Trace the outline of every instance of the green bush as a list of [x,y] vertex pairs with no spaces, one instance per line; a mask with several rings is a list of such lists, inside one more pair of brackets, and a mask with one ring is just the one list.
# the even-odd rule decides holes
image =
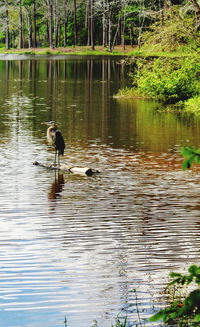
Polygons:
[[195,96],[195,97],[188,99],[184,104],[184,108],[185,108],[187,112],[191,113],[200,114],[200,96]]
[[184,170],[188,170],[186,169],[192,168],[193,164],[196,162],[198,164],[200,164],[200,148],[198,149],[197,149],[193,147],[190,146],[186,147],[182,147],[181,154],[182,152],[182,155],[185,159],[182,164],[182,169]]
[[54,53],[50,50],[48,49],[44,51],[43,54],[48,55],[52,55]]
[[200,59],[197,57],[191,58],[190,56],[185,58],[178,58],[174,59],[170,58],[161,58],[153,60],[150,64],[141,65],[139,64],[139,69],[137,73],[134,77],[134,84],[138,89],[141,94],[146,95],[153,97],[159,98],[168,102],[174,102],[183,101],[195,96],[197,96],[200,92]]
[[178,273],[173,272],[169,275],[173,279],[169,286],[177,284],[179,293],[181,288],[185,285],[187,286],[193,282],[197,284],[198,288],[190,292],[185,298],[181,299],[176,299],[170,306],[166,308],[161,310],[151,317],[149,321],[153,322],[161,320],[166,323],[176,323],[176,326],[186,326],[184,327],[193,326],[199,326],[200,320],[200,288],[199,290],[200,282],[200,266],[193,265],[188,268],[189,275],[185,275]]

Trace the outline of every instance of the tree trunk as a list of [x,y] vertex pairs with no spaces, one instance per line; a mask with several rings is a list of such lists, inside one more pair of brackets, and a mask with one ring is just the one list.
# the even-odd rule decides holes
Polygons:
[[108,46],[109,42],[109,20],[111,19],[110,16],[111,15],[110,10],[109,4],[108,0],[105,0],[106,4],[106,39],[105,43],[106,41],[106,46]]
[[65,0],[64,7],[64,47],[66,47],[67,43],[67,31],[68,17],[67,4],[67,0]]
[[112,51],[111,38],[112,29],[111,26],[111,15],[109,11],[108,16],[108,51],[111,52]]
[[76,4],[76,0],[74,0],[74,44],[76,47],[77,43],[77,11]]
[[122,42],[123,50],[125,50],[125,4],[124,0],[122,0],[121,3],[122,15],[121,20],[121,24],[122,38]]
[[19,47],[21,50],[23,46],[22,41],[22,0],[19,0]]
[[192,3],[195,13],[196,26],[195,26],[197,30],[199,30],[200,24],[200,6],[196,0],[190,0],[191,4]]
[[12,47],[15,48],[15,32],[13,28],[12,33]]
[[49,41],[49,22],[47,18],[46,23],[46,30],[47,34],[46,39],[48,43]]
[[29,41],[29,48],[32,48],[33,47],[32,34],[32,21],[31,10],[29,6],[28,11],[28,20],[29,28],[28,26]]
[[6,49],[9,49],[9,20],[8,5],[8,0],[5,0],[6,14]]
[[64,30],[64,45],[66,48],[67,44],[67,32],[68,18],[68,14],[65,19]]
[[130,30],[130,44],[132,48],[133,46],[133,28],[131,23]]
[[106,9],[105,0],[103,0],[103,16],[102,18],[103,32],[102,44],[105,48],[106,46]]
[[90,23],[91,19],[91,9],[90,4],[91,4],[90,0],[87,0],[86,15],[87,31],[88,31],[87,36],[87,46],[90,46],[91,44],[91,21]]
[[119,17],[118,22],[117,28],[113,39],[113,42],[111,50],[112,52],[114,49],[114,47],[116,43],[117,34],[118,34],[120,27],[120,19]]
[[93,0],[89,0],[91,1],[91,22],[90,20],[91,24],[91,49],[94,50],[95,50],[94,45],[93,30],[93,26],[94,22],[93,21]]
[[34,34],[33,39],[33,45],[35,49],[37,47],[37,43],[36,30],[36,0],[34,0],[33,7],[33,36]]
[[52,0],[48,0],[49,17],[49,47],[52,48],[53,48],[53,7]]
[[54,16],[54,31],[55,43],[55,47],[59,46],[58,45],[58,38],[59,22],[59,0],[57,0],[55,1]]
[[58,26],[58,46],[61,46],[61,37],[62,33],[61,24],[61,20],[59,17]]

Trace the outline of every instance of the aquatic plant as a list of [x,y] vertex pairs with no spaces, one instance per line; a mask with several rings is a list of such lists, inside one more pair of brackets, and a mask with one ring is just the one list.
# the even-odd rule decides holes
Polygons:
[[64,323],[64,327],[67,327],[67,319],[65,315]]
[[200,164],[200,147],[199,149],[195,149],[194,147],[189,146],[187,147],[182,147],[182,154],[185,159],[182,164],[182,169],[185,170],[186,170],[192,167],[195,161],[198,164]]
[[161,310],[152,316],[149,320],[152,322],[163,320],[164,323],[171,324],[176,324],[176,326],[180,326],[184,327],[189,326],[199,326],[200,320],[200,288],[199,290],[200,282],[200,266],[193,265],[188,268],[189,274],[184,274],[173,272],[169,274],[172,279],[168,286],[169,287],[174,285],[178,285],[178,289],[179,293],[183,286],[187,286],[194,282],[197,286],[197,288],[193,290],[187,295],[183,298],[176,298],[171,304],[171,305]]
[[120,89],[116,95],[113,95],[113,97],[117,99],[119,98],[123,99],[124,97],[124,99],[133,98],[141,98],[141,96],[137,89],[133,88],[126,87],[121,89]]
[[121,316],[119,314],[115,319],[115,323],[110,326],[113,327],[125,327],[129,326],[127,324],[127,316],[123,317],[119,317]]
[[93,323],[91,327],[98,327],[98,323],[97,320],[93,320]]
[[[115,319],[115,321],[112,325],[111,323],[111,327],[126,327],[128,326],[127,317],[128,316],[122,317],[121,317],[119,313]],[[98,327],[98,323],[97,320],[93,320],[92,326],[90,327]]]

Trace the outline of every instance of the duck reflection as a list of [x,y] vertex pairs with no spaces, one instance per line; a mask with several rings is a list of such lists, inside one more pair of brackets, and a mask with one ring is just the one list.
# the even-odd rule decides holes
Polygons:
[[64,178],[63,174],[62,174],[55,172],[55,177],[54,181],[51,186],[51,188],[48,194],[48,198],[51,202],[52,201],[58,198],[59,196],[60,198],[60,193],[62,192],[64,184]]

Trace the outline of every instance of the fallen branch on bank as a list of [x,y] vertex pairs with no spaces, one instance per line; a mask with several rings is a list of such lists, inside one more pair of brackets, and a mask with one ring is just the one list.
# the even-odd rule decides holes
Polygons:
[[36,161],[32,164],[34,165],[42,167],[49,169],[58,170],[64,171],[76,174],[91,176],[95,174],[99,173],[99,171],[88,167],[72,166],[66,165],[62,165],[62,164],[59,166],[51,164],[52,165],[47,164],[43,164],[39,162]]

